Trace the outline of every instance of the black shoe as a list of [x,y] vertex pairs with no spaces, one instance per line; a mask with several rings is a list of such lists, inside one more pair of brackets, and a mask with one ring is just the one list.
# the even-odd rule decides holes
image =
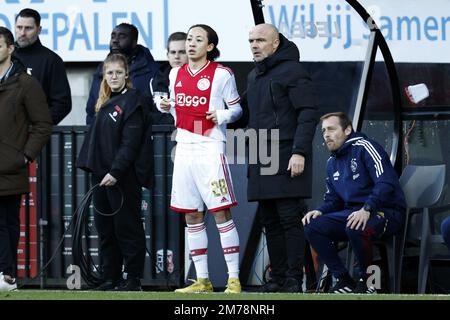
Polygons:
[[355,281],[348,275],[350,274],[344,274],[336,279],[336,283],[329,291],[329,293],[346,294],[353,293],[354,290],[356,286]]
[[281,289],[283,282],[279,283],[280,282],[273,279],[270,279],[269,281],[260,287],[258,291],[264,293],[272,293],[279,292],[280,288]]
[[302,285],[302,281],[292,277],[288,277],[284,282],[284,283],[278,292],[291,293],[303,293]]
[[90,290],[93,291],[111,291],[117,286],[117,282],[112,280],[107,280],[98,286]]
[[142,291],[140,279],[136,278],[129,278],[121,281],[113,290],[114,291]]
[[365,280],[361,278],[357,283],[355,288],[353,291],[353,293],[358,294],[375,294],[377,293],[376,289],[372,286],[367,287],[366,280]]

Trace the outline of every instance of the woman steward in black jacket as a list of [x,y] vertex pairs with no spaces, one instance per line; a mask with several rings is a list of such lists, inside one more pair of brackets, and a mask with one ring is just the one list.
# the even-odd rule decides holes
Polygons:
[[[104,62],[103,71],[104,77],[102,82],[96,107],[96,114],[95,119],[87,134],[78,159],[78,167],[92,173],[92,185],[101,185],[93,191],[93,202],[95,209],[94,218],[100,241],[100,259],[105,282],[96,289],[101,290],[130,291],[141,291],[140,280],[143,274],[145,254],[145,237],[140,214],[141,196],[141,187],[137,178],[135,165],[142,143],[144,132],[144,111],[138,95],[135,90],[131,89],[126,58],[120,54],[110,54]],[[110,214],[118,209],[115,215],[106,216],[101,213]],[[123,263],[125,267],[122,275],[122,268]]]

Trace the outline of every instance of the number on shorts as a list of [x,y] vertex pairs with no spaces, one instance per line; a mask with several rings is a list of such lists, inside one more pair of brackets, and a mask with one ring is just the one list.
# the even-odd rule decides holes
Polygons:
[[228,194],[228,190],[225,179],[219,179],[221,180],[211,182],[211,186],[213,187],[212,191],[215,197],[219,197]]

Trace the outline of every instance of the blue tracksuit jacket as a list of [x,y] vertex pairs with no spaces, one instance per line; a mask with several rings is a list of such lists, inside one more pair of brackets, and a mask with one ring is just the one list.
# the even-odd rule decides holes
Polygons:
[[346,141],[339,149],[332,153],[327,163],[327,191],[324,197],[324,203],[317,209],[324,214],[339,211],[346,209],[358,210],[362,208],[365,204],[369,204],[374,212],[389,208],[399,213],[399,217],[395,217],[400,223],[404,221],[404,213],[406,206],[404,195],[399,183],[398,176],[391,164],[388,155],[378,143],[359,132],[353,132]]

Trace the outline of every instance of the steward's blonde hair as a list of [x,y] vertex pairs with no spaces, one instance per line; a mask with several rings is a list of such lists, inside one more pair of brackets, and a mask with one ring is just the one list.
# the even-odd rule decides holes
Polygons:
[[104,104],[110,97],[111,93],[111,89],[108,85],[106,79],[106,68],[108,64],[117,62],[121,64],[125,70],[127,77],[125,85],[126,88],[130,89],[133,87],[129,75],[129,71],[127,58],[121,54],[113,53],[115,54],[109,54],[103,63],[103,78],[100,87],[99,92],[98,99],[95,106],[95,112],[99,112],[99,111]]

